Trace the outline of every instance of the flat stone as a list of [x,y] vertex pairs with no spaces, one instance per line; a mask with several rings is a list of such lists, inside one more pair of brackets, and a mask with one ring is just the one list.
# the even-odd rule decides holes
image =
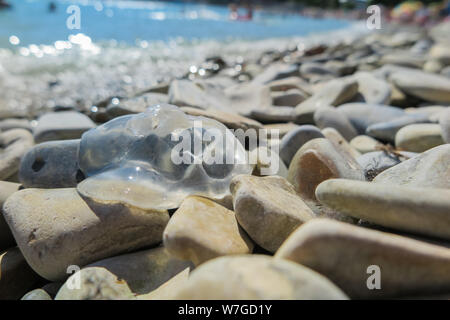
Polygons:
[[356,130],[347,117],[347,116],[334,107],[324,106],[316,110],[314,114],[314,122],[318,127],[322,129],[327,128],[333,128],[337,130],[343,137],[349,141],[353,138],[358,135]]
[[410,68],[417,68],[421,69],[426,61],[424,55],[420,55],[412,53],[408,51],[399,51],[397,52],[389,53],[384,55],[380,60],[380,64],[389,64],[398,65]]
[[374,124],[369,126],[366,130],[366,134],[380,140],[389,142],[394,143],[396,134],[402,128],[408,125],[416,123],[429,123],[429,115],[422,113],[415,113],[413,114],[406,114],[390,121],[379,123]]
[[249,117],[263,123],[291,122],[295,120],[294,109],[291,107],[282,107],[269,107],[258,109],[253,110],[249,116]]
[[[106,269],[99,267],[90,267],[79,271],[68,278],[56,295],[55,300],[129,300],[136,299],[126,282],[118,278]],[[76,288],[77,281],[79,281],[80,287]]]
[[297,89],[290,89],[290,90],[279,92],[274,92],[271,94],[273,99],[273,105],[278,106],[289,106],[294,107],[306,100],[309,96],[302,91]]
[[333,179],[324,182],[317,187],[316,196],[321,203],[339,212],[383,226],[405,231],[446,239],[450,239],[450,197],[450,190],[444,189],[402,186],[383,183],[360,182],[346,179]]
[[289,167],[288,180],[294,187],[297,192],[304,200],[316,201],[315,191],[316,187],[323,181],[334,178],[345,178],[357,180],[365,180],[364,172],[360,166],[352,156],[338,147],[326,138],[319,138],[310,141],[303,145],[298,151],[291,162]]
[[298,125],[291,122],[287,123],[280,123],[266,124],[262,127],[267,130],[268,136],[268,138],[271,138],[271,130],[275,130],[279,132],[278,133],[277,138],[281,139],[282,138],[289,132],[299,127],[299,125]]
[[[441,118],[445,118],[447,111],[450,110],[450,107],[448,106],[440,106],[436,105],[427,107],[431,109],[429,113],[428,112],[429,117],[429,121],[433,123],[440,123]],[[434,112],[431,110],[435,109],[436,111]],[[427,108],[425,107],[424,107],[422,108]]]
[[432,188],[439,188],[450,189],[450,144],[445,144],[428,150],[385,171],[377,176],[374,180],[374,182],[384,183],[393,185],[417,187]]
[[206,198],[196,197],[191,196],[185,199],[178,210],[173,215],[164,231],[164,245],[168,252],[175,257],[184,260],[191,261],[196,265],[200,265],[206,261],[220,256],[227,255],[251,253],[253,249],[253,243],[248,237],[240,228],[236,219],[234,212]]
[[[388,298],[441,293],[448,293],[450,289],[450,249],[392,234],[367,229],[327,219],[316,219],[305,224],[296,230],[276,253],[275,258],[291,260],[312,269],[327,277],[337,285],[352,298],[357,299],[380,298]],[[369,289],[368,284],[373,285],[377,267],[380,269],[381,289]]]
[[120,116],[129,114],[133,114],[143,112],[150,106],[163,103],[168,103],[168,95],[159,93],[147,93],[133,98],[125,99],[118,99],[120,98],[112,99],[111,103],[107,106],[106,111],[110,117],[114,118]]
[[169,219],[167,211],[146,210],[136,207],[124,205],[118,202],[112,203],[105,203],[85,202],[78,194],[76,189],[26,189],[15,193],[7,199],[3,207],[4,216],[17,242],[29,265],[41,276],[51,281],[56,281],[65,278],[68,266],[77,265],[81,267],[98,260],[144,247],[156,244],[162,240],[162,233]]
[[284,79],[292,77],[297,77],[300,75],[299,68],[294,64],[288,65],[290,64],[277,63],[275,63],[266,68],[265,68],[263,72],[257,75],[252,81],[253,83],[260,84],[266,84],[276,80]]
[[19,248],[15,247],[4,251],[0,251],[0,300],[19,300],[23,295],[34,287],[40,279],[38,275],[29,267]]
[[173,300],[180,289],[187,283],[189,276],[189,268],[184,269],[184,270],[173,277],[159,287],[153,291],[147,294],[137,296],[137,300]]
[[22,129],[12,129],[7,131],[0,133],[0,180],[5,180],[13,176],[18,172],[19,168],[20,161],[24,154],[34,145],[33,137],[29,131]]
[[440,71],[444,69],[445,65],[438,60],[436,59],[431,59],[433,60],[428,60],[423,66],[423,71],[427,72],[428,73],[440,73]]
[[350,144],[335,128],[331,128],[327,127],[322,130],[321,131],[324,136],[329,140],[339,147],[341,149],[342,149],[348,153],[353,157],[356,159],[357,157],[361,156],[361,153],[352,146]]
[[382,148],[383,144],[379,142],[375,139],[369,136],[365,135],[360,135],[350,140],[350,145],[362,154],[364,154],[370,152],[378,151]]
[[35,289],[25,294],[21,299],[22,300],[53,300],[49,294],[45,291],[41,289]]
[[113,257],[92,263],[86,267],[98,267],[105,268],[119,279],[125,280],[132,292],[136,294],[146,294],[156,289],[177,274],[187,268],[191,268],[194,266],[191,263],[179,260],[170,255],[164,247],[159,247],[153,249],[145,250]]
[[367,180],[371,181],[378,175],[382,172],[392,167],[397,165],[403,161],[407,160],[417,155],[416,153],[404,152],[398,152],[394,153],[385,150],[381,151],[375,151],[366,153],[356,158],[357,162],[360,164],[364,171]]
[[391,86],[385,81],[377,78],[369,72],[357,72],[354,76],[358,83],[358,92],[363,98],[366,103],[373,104],[380,104],[384,105],[389,104],[391,96]]
[[358,84],[356,80],[350,77],[333,80],[328,82],[323,86],[308,99],[301,103],[295,108],[296,120],[295,122],[300,124],[305,123],[313,123],[314,112],[319,108],[323,106],[337,106],[343,103],[350,101],[357,92],[358,90]]
[[412,70],[405,72],[395,72],[390,75],[389,79],[392,82],[402,90],[408,94],[432,102],[442,102],[446,103],[450,102],[450,79],[444,76],[428,73],[421,71]]
[[2,211],[2,207],[7,198],[13,194],[14,192],[18,191],[21,185],[17,183],[8,182],[4,181],[0,181],[0,251],[7,249],[11,247],[15,246],[15,241],[9,227],[4,219]]
[[0,120],[0,132],[9,130],[14,129],[24,129],[30,131],[31,131],[31,126],[30,122],[26,119],[22,119],[10,118],[11,119]]
[[323,138],[324,136],[318,128],[312,125],[303,125],[291,131],[282,138],[280,142],[280,157],[288,167],[296,153],[305,143],[313,139],[318,138]]
[[42,115],[38,120],[37,126],[33,128],[34,140],[38,143],[54,140],[60,140],[79,139],[84,132],[95,127],[95,125],[90,118],[83,114],[72,111],[63,111],[61,112],[55,112]]
[[333,69],[326,66],[325,64],[313,62],[305,62],[307,63],[303,63],[300,67],[300,73],[303,77],[308,79],[313,77],[316,76],[322,76],[329,75],[335,77],[339,76],[339,73],[334,70]]
[[186,106],[204,109],[212,108],[219,110],[226,111],[226,105],[227,99],[222,88],[207,82],[183,80],[175,80],[171,82],[168,95],[169,95],[169,103],[179,106]]
[[336,109],[345,114],[350,121],[356,129],[360,135],[365,133],[368,127],[374,124],[390,121],[393,119],[404,115],[404,111],[401,109],[396,107],[381,105],[362,103],[347,103],[340,106]]
[[80,140],[75,138],[74,140],[67,140],[53,141],[41,143],[30,149],[24,156],[20,164],[19,175],[20,181],[25,188],[63,188],[74,187],[85,178],[78,165],[78,151]]
[[397,148],[407,151],[416,152],[422,152],[430,149],[444,143],[439,124],[412,124],[404,127],[397,132],[395,139],[395,144]]
[[439,122],[441,129],[441,133],[443,138],[446,143],[450,143],[450,108],[447,108],[447,109],[441,116],[439,120]]
[[181,107],[180,109],[184,112],[189,115],[196,116],[201,116],[213,119],[222,123],[230,129],[240,129],[244,130],[253,129],[262,129],[262,124],[255,120],[232,113],[211,109],[204,110],[196,108],[188,107]]
[[286,78],[272,81],[268,83],[267,84],[267,85],[270,89],[272,92],[287,91],[291,89],[296,89],[300,90],[305,93],[310,95],[312,91],[309,83],[303,79],[299,77],[290,77]]
[[180,300],[277,300],[305,300],[324,299],[328,300],[335,299],[340,300],[347,299],[346,295],[336,286],[323,276],[307,268],[297,264],[263,255],[245,255],[233,257],[221,257],[208,262],[193,271],[188,281],[182,289],[176,294],[175,299]]
[[224,111],[230,112],[230,110],[243,116],[248,117],[253,113],[253,111],[266,108],[270,108],[272,105],[272,99],[270,90],[267,86],[259,85],[252,83],[245,83],[243,84],[239,84],[229,87],[224,90],[224,93],[227,99],[226,102],[226,106]]
[[238,222],[254,241],[260,246],[268,251],[275,252],[278,248],[289,235],[293,231],[300,225],[306,221],[315,217],[311,210],[296,193],[292,185],[283,178],[274,176],[268,177],[258,177],[245,175],[241,175],[234,178],[231,183],[230,187],[233,197],[233,205]]

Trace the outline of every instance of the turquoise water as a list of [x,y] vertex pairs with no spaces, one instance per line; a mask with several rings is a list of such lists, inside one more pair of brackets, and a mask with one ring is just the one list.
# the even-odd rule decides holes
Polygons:
[[[17,43],[27,46],[31,44],[51,44],[59,40],[67,40],[71,34],[81,33],[89,37],[95,43],[111,40],[132,45],[146,41],[160,40],[165,41],[181,38],[185,40],[202,40],[206,39],[225,40],[237,39],[246,40],[256,40],[279,37],[302,36],[317,32],[339,29],[348,26],[349,22],[333,19],[318,20],[302,17],[297,14],[272,14],[255,10],[253,21],[232,21],[228,19],[229,11],[227,7],[187,3],[146,1],[124,1],[120,0],[110,1],[87,0],[83,1],[55,1],[57,8],[55,12],[49,12],[48,7],[50,0],[7,0],[14,6],[13,10],[0,10],[0,47],[12,46],[10,42]],[[70,15],[65,11],[72,3],[79,6],[81,10],[81,30],[69,30],[66,26],[66,21]]]

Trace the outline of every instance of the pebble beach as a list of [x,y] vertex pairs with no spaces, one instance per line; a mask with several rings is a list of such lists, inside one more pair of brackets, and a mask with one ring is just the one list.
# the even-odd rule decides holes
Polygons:
[[[108,57],[116,62],[98,63],[102,55],[83,59],[83,50],[54,60],[44,60],[20,73],[24,56],[0,50],[0,168],[0,300],[334,300],[367,299],[450,299],[450,21],[427,27],[387,24],[380,30],[368,31],[363,20],[348,28],[306,36],[223,43],[205,41],[199,46],[191,44],[151,44],[149,48],[109,48]],[[202,135],[215,133],[233,137],[220,144],[218,139],[203,141],[199,151],[194,147],[179,153],[183,161],[173,162],[174,138],[185,134],[195,143],[199,121]],[[256,145],[237,138],[238,130],[256,133]],[[79,37],[89,50],[96,50],[97,44]],[[170,51],[160,60],[153,54],[164,49]],[[233,160],[225,163],[209,162],[216,157]],[[50,72],[48,67],[63,68],[64,72]]]

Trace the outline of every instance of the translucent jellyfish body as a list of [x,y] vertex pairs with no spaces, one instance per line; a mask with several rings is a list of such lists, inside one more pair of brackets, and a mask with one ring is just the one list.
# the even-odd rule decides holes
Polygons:
[[88,178],[78,184],[77,188],[80,194],[95,201],[103,203],[115,203],[119,202],[142,208],[162,210],[176,208],[187,195],[198,195],[221,200],[229,194],[229,185],[232,178],[239,174],[249,174],[253,168],[246,162],[246,152],[243,146],[223,124],[209,118],[189,116],[175,106],[163,104],[150,107],[143,113],[119,117],[83,134],[80,144],[79,155],[79,167]]

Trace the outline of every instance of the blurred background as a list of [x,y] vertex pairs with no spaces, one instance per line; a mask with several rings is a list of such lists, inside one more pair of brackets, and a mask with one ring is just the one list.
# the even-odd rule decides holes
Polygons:
[[[284,50],[326,41],[337,40],[349,34],[369,32],[366,26],[367,13],[366,8],[373,4],[380,4],[384,21],[425,26],[448,18],[450,1],[374,1],[354,0],[242,1],[195,1],[75,0],[0,0],[0,102],[3,109],[10,109],[25,115],[43,108],[66,107],[75,106],[85,108],[116,95],[126,96],[172,78],[183,76],[190,67],[196,66],[209,57],[218,56],[224,59],[241,60],[252,58],[267,50]],[[80,10],[80,29],[69,29],[66,21],[74,14],[66,9],[75,4]]]

